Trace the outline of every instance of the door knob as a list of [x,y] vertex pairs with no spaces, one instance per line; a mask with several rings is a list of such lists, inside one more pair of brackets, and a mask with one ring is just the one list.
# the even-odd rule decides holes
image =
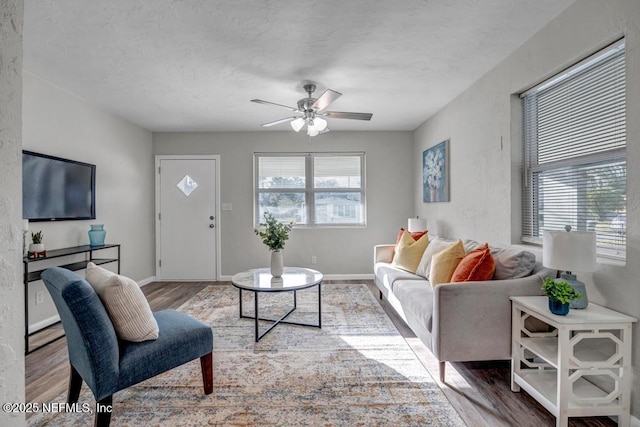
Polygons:
[[216,226],[214,224],[210,224],[209,227],[209,228],[213,228]]

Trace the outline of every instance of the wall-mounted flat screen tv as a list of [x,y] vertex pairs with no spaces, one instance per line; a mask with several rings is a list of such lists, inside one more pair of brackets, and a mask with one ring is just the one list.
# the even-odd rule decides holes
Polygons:
[[23,150],[23,218],[32,221],[51,221],[72,220],[95,219],[95,165]]

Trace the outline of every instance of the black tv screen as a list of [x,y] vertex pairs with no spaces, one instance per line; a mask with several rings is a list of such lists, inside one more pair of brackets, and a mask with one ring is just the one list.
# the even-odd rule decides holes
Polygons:
[[23,150],[23,218],[32,221],[39,221],[95,219],[95,165]]

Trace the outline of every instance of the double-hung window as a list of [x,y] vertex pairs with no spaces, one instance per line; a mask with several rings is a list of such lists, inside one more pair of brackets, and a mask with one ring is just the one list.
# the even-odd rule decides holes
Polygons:
[[523,241],[540,242],[543,230],[563,230],[567,224],[575,230],[596,231],[598,255],[624,259],[626,255],[626,110],[625,43],[621,40],[554,77],[521,94],[524,116]]
[[277,219],[284,222],[293,221],[296,225],[319,226],[366,226],[365,174],[365,153],[256,153],[254,158],[255,168],[255,214],[254,221],[256,225],[262,222],[264,213],[269,212]]

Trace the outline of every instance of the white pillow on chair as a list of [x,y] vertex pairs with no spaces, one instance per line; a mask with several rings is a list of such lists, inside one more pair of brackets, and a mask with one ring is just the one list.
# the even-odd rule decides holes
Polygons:
[[138,342],[158,339],[159,330],[158,325],[147,300],[137,283],[132,279],[119,275],[90,262],[87,266],[86,279],[92,286],[104,305],[111,320],[118,338],[129,341]]

